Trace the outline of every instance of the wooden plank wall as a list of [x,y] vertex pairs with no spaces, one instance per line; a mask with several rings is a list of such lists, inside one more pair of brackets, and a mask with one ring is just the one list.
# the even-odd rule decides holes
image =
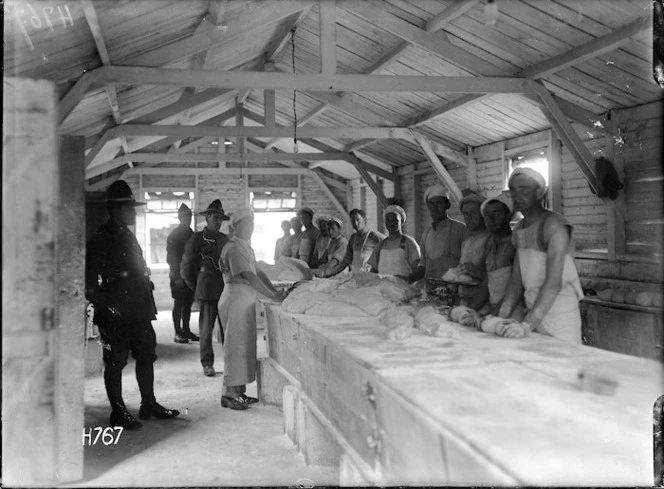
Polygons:
[[[568,149],[563,144],[561,161],[562,165],[561,178],[562,182],[562,213],[574,227],[574,234],[577,251],[608,251],[607,232],[607,214],[604,202],[591,192],[587,180]],[[606,138],[586,140],[586,146],[593,156],[597,157],[606,154]]]
[[661,253],[663,244],[664,222],[664,194],[662,186],[664,181],[663,158],[664,123],[662,103],[655,103],[620,111],[615,114],[619,131],[614,148],[615,156],[624,160],[625,182],[625,198],[627,209],[628,220],[625,226],[626,238],[626,252],[637,254]]

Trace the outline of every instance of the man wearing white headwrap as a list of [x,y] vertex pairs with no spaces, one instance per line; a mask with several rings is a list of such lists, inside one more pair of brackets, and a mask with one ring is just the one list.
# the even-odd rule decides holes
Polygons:
[[481,283],[471,286],[459,285],[459,295],[461,299],[461,305],[465,305],[477,310],[483,307],[489,300],[488,282],[485,264],[487,249],[487,243],[491,234],[487,231],[480,207],[486,198],[470,190],[465,190],[466,194],[459,204],[469,235],[462,243],[460,262],[458,269],[460,273],[469,275]]
[[[512,273],[512,267],[516,252],[512,240],[512,231],[509,223],[515,208],[509,195],[501,194],[495,197],[489,197],[481,205],[480,209],[485,221],[486,227],[490,234],[488,242],[485,263],[488,284],[489,300],[483,309],[478,312],[482,314],[489,314],[497,316]],[[518,309],[512,313],[512,317],[520,321],[523,317],[523,306],[519,304]]]
[[572,235],[573,228],[563,216],[542,208],[542,200],[546,193],[545,179],[533,170],[526,168],[517,168],[510,177],[508,184],[515,209],[521,212],[524,217],[514,228],[512,239],[517,251],[511,278],[500,311],[500,316],[509,318],[522,295],[528,311],[521,325],[526,325],[532,330],[571,342],[581,343],[581,320],[578,302],[583,296],[579,278],[573,259],[574,243]]
[[367,228],[366,214],[364,210],[356,208],[350,211],[351,224],[355,230],[348,241],[348,243],[344,257],[340,263],[330,268],[320,268],[315,272],[316,276],[323,277],[331,277],[336,275],[348,267],[350,267],[351,272],[363,271],[367,271],[368,267],[367,263],[373,251],[378,243],[383,240],[385,236],[381,233]]
[[246,384],[253,382],[256,377],[256,302],[259,293],[273,300],[279,301],[285,299],[285,293],[277,291],[264,273],[257,269],[254,252],[249,243],[254,230],[254,216],[250,209],[245,208],[234,212],[231,218],[231,226],[233,230],[233,236],[222,250],[219,263],[224,278],[225,286],[218,303],[219,316],[225,332],[223,389],[220,405],[237,410],[243,410],[258,399],[246,395]]
[[406,214],[404,209],[397,205],[388,205],[383,212],[385,226],[389,233],[387,237],[376,246],[367,262],[370,267],[370,271],[384,275],[393,275],[405,279],[418,267],[420,259],[420,251],[419,246],[415,240],[402,232],[402,227],[406,220]]
[[311,260],[309,264],[312,269],[318,267],[327,262],[327,250],[331,240],[328,223],[330,218],[326,216],[320,216],[315,220],[319,230],[319,233],[315,241],[314,248]]
[[440,278],[451,268],[456,267],[459,263],[462,242],[467,238],[468,232],[464,224],[447,216],[447,212],[451,205],[447,190],[441,185],[435,185],[425,189],[424,198],[433,222],[423,233],[420,239],[421,259],[418,268],[408,276],[408,281],[413,282],[425,277],[430,278]]

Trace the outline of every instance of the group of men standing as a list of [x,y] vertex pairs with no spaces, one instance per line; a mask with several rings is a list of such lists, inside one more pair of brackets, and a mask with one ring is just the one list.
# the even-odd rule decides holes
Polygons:
[[[318,227],[313,225],[314,211],[307,207],[300,209],[297,217],[282,223],[284,235],[277,243],[274,257],[289,256],[305,261],[318,277],[331,277],[350,267],[351,271],[368,271],[397,276],[411,283],[425,278],[440,278],[454,267],[477,282],[459,288],[462,303],[480,312],[518,320],[505,336],[517,337],[528,333],[514,329],[528,329],[576,343],[581,343],[581,322],[578,301],[584,296],[573,260],[574,243],[571,226],[561,215],[543,208],[542,202],[547,192],[544,178],[533,170],[518,167],[509,178],[509,193],[487,199],[473,192],[466,192],[459,205],[465,224],[447,216],[451,204],[446,188],[436,184],[425,191],[424,198],[432,220],[418,242],[402,232],[407,213],[396,203],[387,206],[383,213],[388,236],[369,229],[364,211],[354,208],[349,214],[354,232],[348,240],[341,234],[342,222],[339,218],[318,218]],[[105,385],[112,410],[109,423],[136,430],[142,426],[127,410],[122,397],[122,372],[131,351],[136,361],[136,375],[141,395],[140,419],[173,419],[180,414],[157,403],[153,388],[156,338],[151,322],[156,316],[153,287],[140,245],[128,227],[135,224],[137,202],[126,182],[119,180],[108,187],[106,201],[109,218],[89,240],[86,252],[86,298],[94,304],[94,322],[98,325],[103,351]],[[229,220],[217,198],[202,212],[207,224],[202,231],[195,232],[190,229],[192,211],[184,204],[177,213],[181,224],[168,236],[167,246],[176,343],[200,341],[200,358],[205,376],[215,376],[212,337],[224,284],[220,262],[221,252],[230,239],[220,231],[223,221]],[[191,307],[194,299],[200,302],[199,337],[190,330]],[[233,397],[232,409],[245,409],[249,399],[243,392]],[[242,217],[251,218],[243,238],[248,241],[253,231],[253,215],[235,217],[237,227]],[[523,217],[513,229],[510,223],[514,211],[520,211]]]

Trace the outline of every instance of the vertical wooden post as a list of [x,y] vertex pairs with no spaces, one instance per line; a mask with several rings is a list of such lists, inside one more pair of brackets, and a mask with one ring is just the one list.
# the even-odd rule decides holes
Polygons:
[[[58,192],[57,157],[58,153],[56,92],[53,83],[43,80],[3,78],[3,175],[2,305],[2,413],[3,421],[2,446],[2,483],[7,486],[52,485],[56,483],[56,446],[53,384],[55,373],[54,330],[56,322],[56,196]],[[83,335],[84,325],[81,317],[80,331]]]
[[419,240],[421,236],[423,231],[422,220],[422,214],[421,210],[422,208],[423,194],[421,186],[421,175],[414,172],[412,176],[413,182],[414,216],[413,215],[414,228],[414,236]]
[[[383,216],[383,212],[387,204],[383,202],[380,198],[376,198],[376,212],[377,226],[377,230],[381,232],[385,232],[384,221]],[[383,190],[384,186],[383,185],[383,179],[376,177],[376,183],[377,187]]]
[[[614,200],[604,199],[607,216],[607,235],[608,257],[610,261],[615,261],[619,259],[619,255],[624,254],[626,250],[625,220],[623,216],[627,215],[626,207],[623,190],[619,192],[618,198]],[[618,174],[620,181],[624,182],[624,157],[622,149],[615,150],[614,143],[614,139],[618,134],[620,123],[620,111],[610,111],[605,122],[607,124],[606,149],[606,156],[612,163]]]
[[56,247],[57,269],[56,281],[57,299],[56,359],[55,368],[55,409],[57,478],[60,483],[83,479],[83,447],[81,443],[84,415],[85,332],[84,328],[86,303],[84,295],[85,238],[84,141],[84,137],[65,137],[60,139],[59,178],[59,190],[56,226]]
[[[276,107],[275,102],[276,94],[275,90],[271,89],[264,89],[264,113],[265,121],[264,125],[268,128],[274,128],[276,125]],[[268,72],[272,72],[275,70],[273,62],[267,60],[264,71]]]
[[473,150],[472,146],[468,145],[467,148],[467,188],[473,190],[478,190],[477,176],[476,161],[473,157]]
[[549,172],[549,188],[552,210],[562,214],[562,182],[561,178],[562,172],[562,163],[561,154],[562,150],[561,143],[553,129],[549,129],[548,150]]

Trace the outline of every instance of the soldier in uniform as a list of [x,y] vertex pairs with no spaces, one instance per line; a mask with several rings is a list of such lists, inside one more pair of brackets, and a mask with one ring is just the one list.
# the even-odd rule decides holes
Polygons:
[[[220,231],[222,221],[231,219],[224,213],[221,201],[216,198],[201,215],[205,216],[206,226],[203,230],[194,234],[186,243],[180,270],[180,274],[189,288],[194,291],[194,298],[200,302],[199,324],[200,344],[200,356],[204,374],[211,377],[215,375],[212,336],[215,322],[218,317],[217,304],[224,288],[224,283],[219,264],[220,251],[228,241],[228,237]],[[220,329],[223,344],[223,328]]]
[[185,283],[180,274],[180,267],[186,242],[194,233],[190,227],[192,216],[191,210],[186,204],[182,204],[178,211],[179,226],[168,235],[167,242],[167,259],[170,269],[170,282],[171,294],[174,301],[174,305],[172,314],[175,331],[174,342],[179,343],[187,343],[191,340],[198,341],[199,337],[190,331],[190,322],[191,310],[194,298],[193,292]]
[[122,371],[127,362],[130,350],[136,362],[136,376],[141,396],[140,419],[171,419],[179,415],[179,411],[165,408],[157,403],[153,390],[156,337],[151,321],[156,318],[156,309],[152,291],[153,287],[140,245],[128,227],[135,224],[136,213],[135,207],[146,203],[136,202],[129,186],[125,181],[120,180],[113,183],[107,190],[106,203],[110,217],[90,239],[86,249],[86,298],[94,304],[94,322],[98,325],[103,346],[104,378],[107,393],[112,409],[109,424],[127,429],[139,429],[142,425],[127,410],[122,397]]

